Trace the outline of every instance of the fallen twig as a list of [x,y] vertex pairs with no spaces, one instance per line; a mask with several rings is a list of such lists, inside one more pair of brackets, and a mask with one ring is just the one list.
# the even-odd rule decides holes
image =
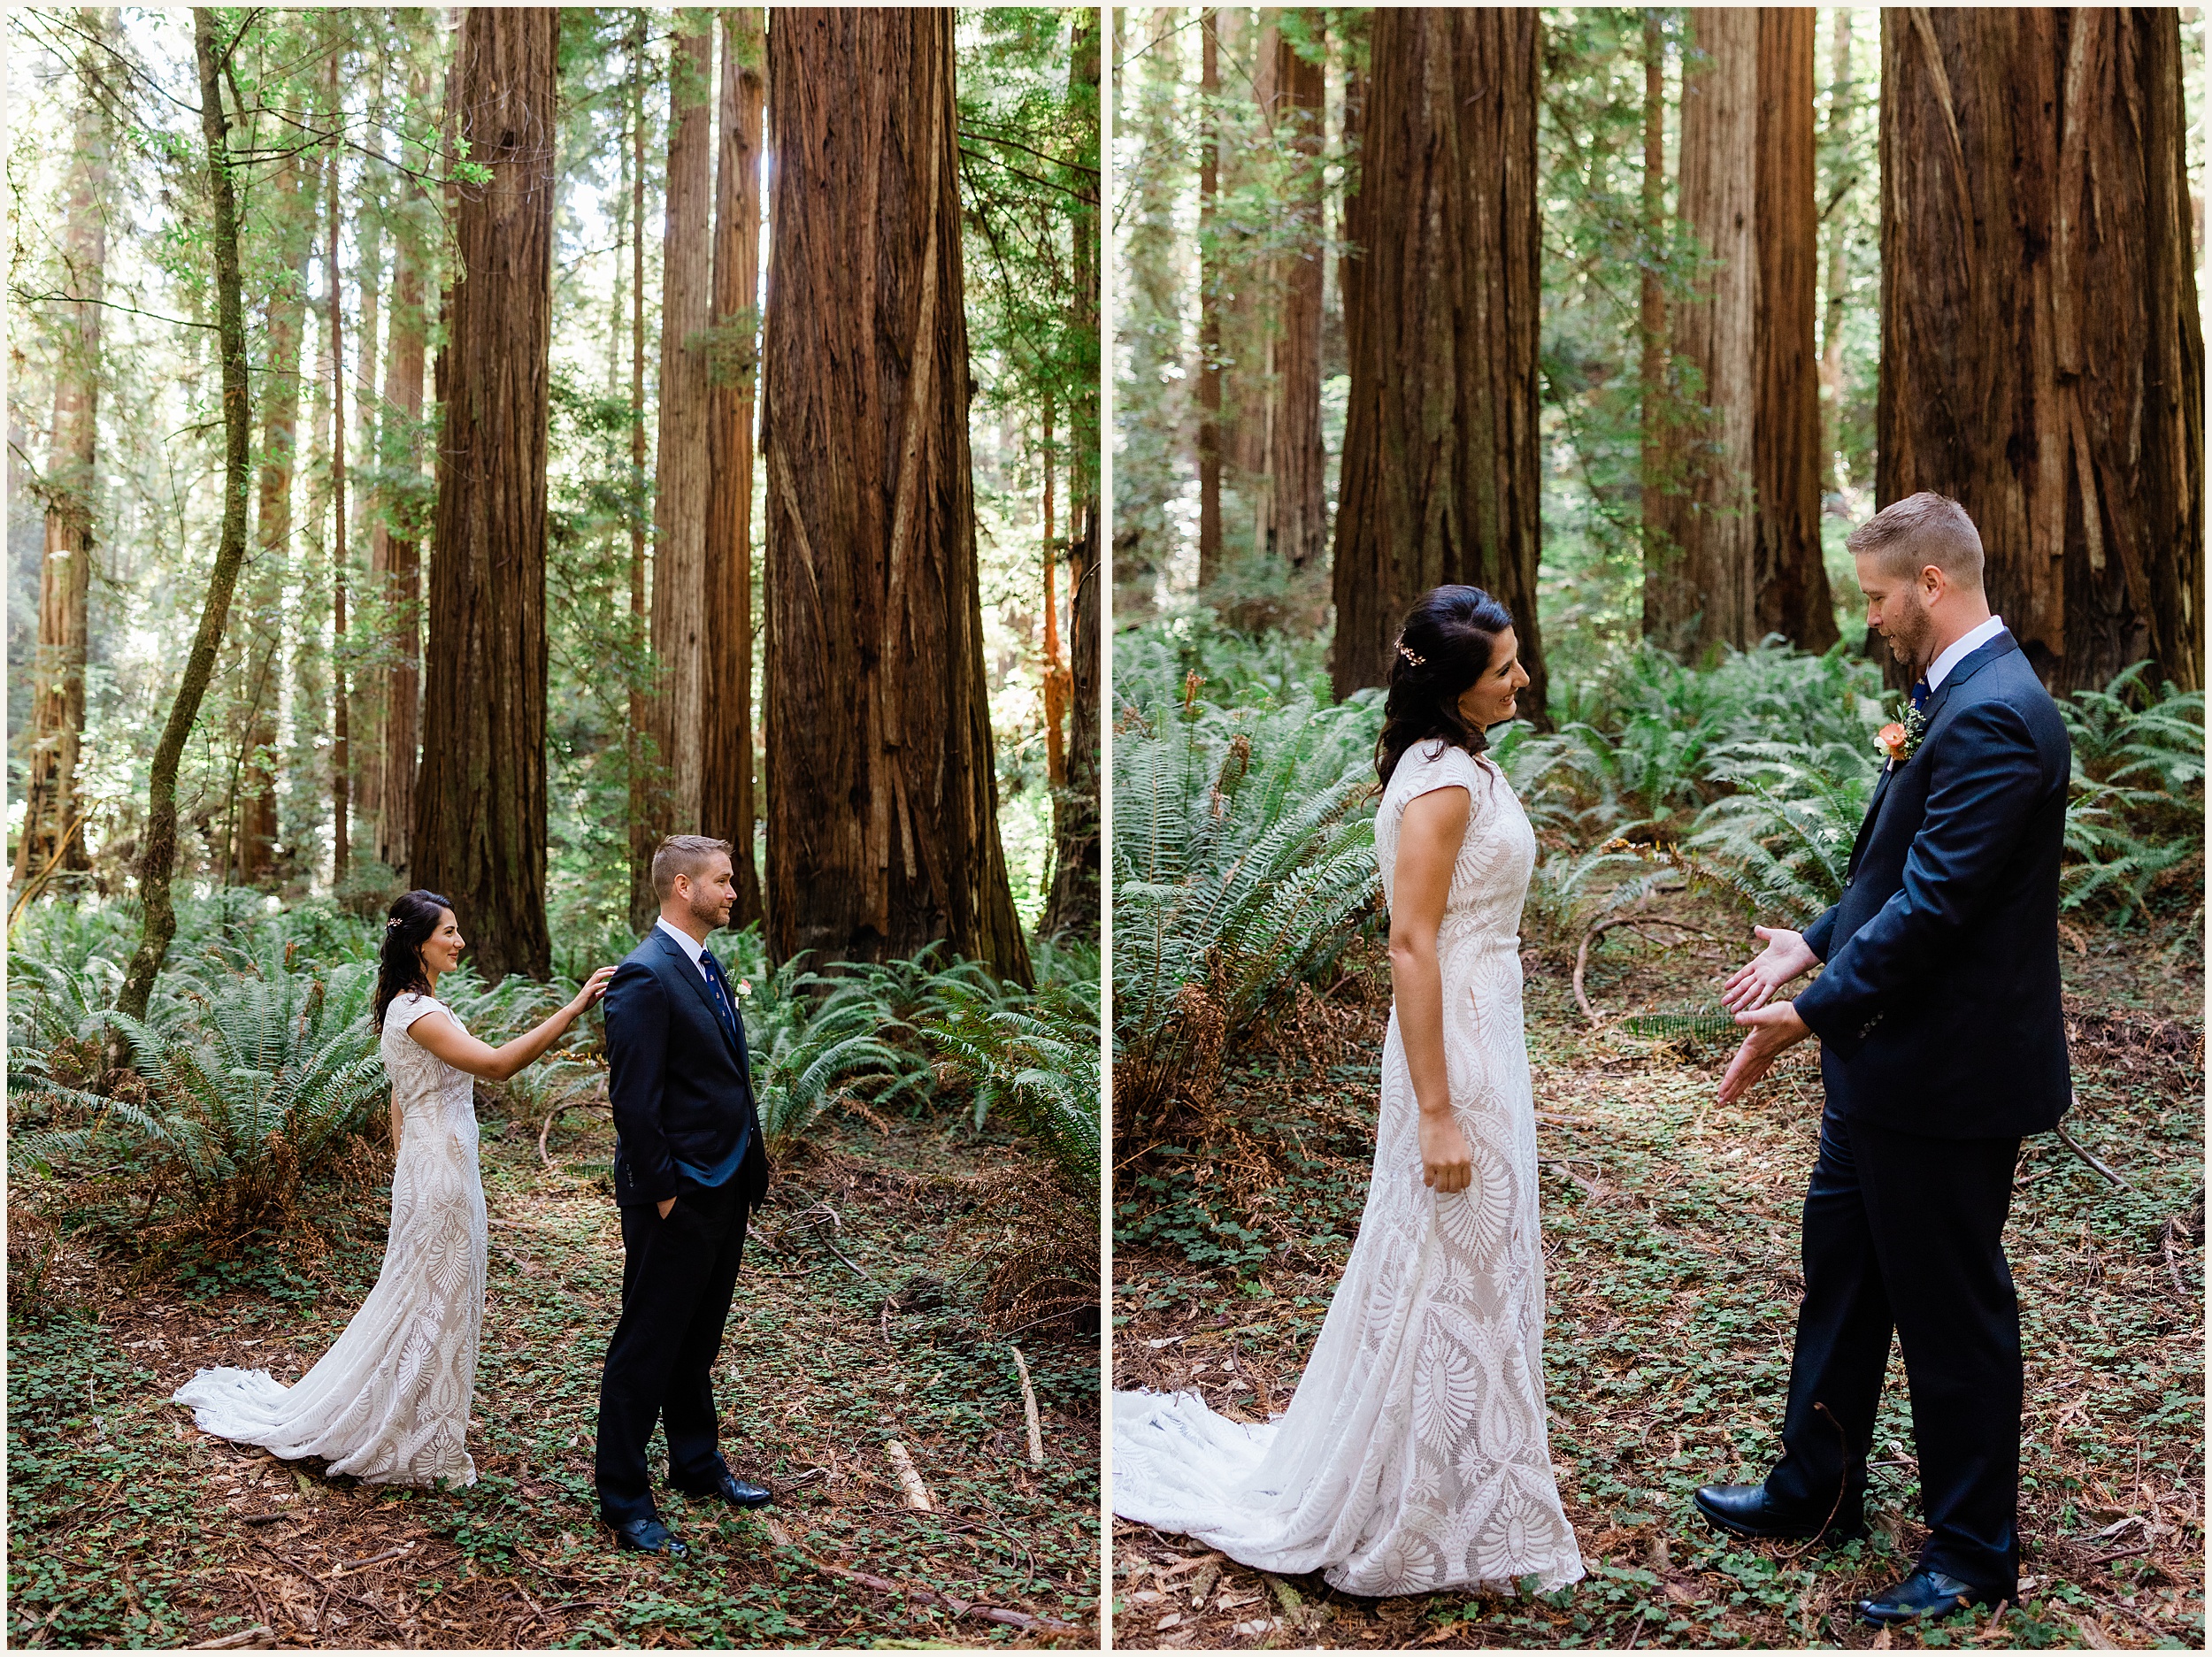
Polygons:
[[792,1551],[817,1573],[855,1583],[881,1593],[941,1604],[959,1615],[973,1615],[1004,1625],[1033,1632],[1079,1635],[1087,1632],[1081,1626],[1039,1615],[959,1599],[932,1589],[899,1583],[872,1573],[821,1561],[800,1546],[778,1521],[770,1517],[764,1522],[772,1538],[779,1546]]
[[548,1138],[552,1122],[562,1108],[557,1103],[546,1113],[537,1140],[537,1150],[541,1161],[549,1171],[559,1171],[550,1158],[548,1150]]
[[206,1650],[224,1650],[247,1646],[257,1640],[273,1638],[272,1630],[265,1624],[257,1624],[189,1645],[186,1649]]
[[2055,1124],[2055,1131],[2061,1140],[2080,1158],[2115,1186],[2131,1191],[2135,1189],[2131,1183],[2084,1147],[2070,1135],[2062,1124]]

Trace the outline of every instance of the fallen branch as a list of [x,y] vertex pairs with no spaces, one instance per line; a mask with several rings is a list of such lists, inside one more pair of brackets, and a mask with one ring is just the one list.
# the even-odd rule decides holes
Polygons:
[[2098,1173],[2116,1187],[2131,1191],[2135,1189],[2131,1183],[2084,1147],[2069,1134],[2062,1123],[2054,1126],[2060,1140]]
[[913,1511],[933,1512],[933,1506],[929,1492],[902,1442],[895,1438],[887,1442],[886,1451],[894,1466],[905,1499],[905,1506]]
[[558,1172],[558,1169],[550,1158],[548,1150],[548,1139],[550,1126],[556,1116],[559,1114],[561,1107],[557,1103],[546,1113],[537,1140],[537,1150],[541,1161],[549,1171]]
[[959,1599],[934,1590],[900,1583],[872,1573],[821,1561],[800,1546],[776,1518],[766,1518],[765,1525],[775,1543],[795,1553],[817,1573],[863,1585],[877,1592],[943,1605],[956,1616],[972,1615],[1009,1627],[1037,1633],[1081,1635],[1088,1631],[1079,1625],[1034,1614]]
[[1584,980],[1591,947],[1596,940],[1611,930],[1624,926],[1639,928],[1647,924],[1662,924],[1684,932],[1709,937],[1714,935],[1706,929],[1667,917],[1645,914],[1622,914],[1601,919],[1589,929],[1580,942],[1572,977],[1572,988],[1578,1005],[1594,1026],[1602,1022],[1586,993]]
[[1025,1358],[1018,1347],[1010,1346],[1019,1375],[1025,1409],[1031,1465],[1040,1469],[1045,1464],[1037,1400]]
[[189,1645],[185,1649],[205,1650],[225,1650],[247,1646],[257,1641],[273,1638],[273,1631],[266,1624],[257,1624]]

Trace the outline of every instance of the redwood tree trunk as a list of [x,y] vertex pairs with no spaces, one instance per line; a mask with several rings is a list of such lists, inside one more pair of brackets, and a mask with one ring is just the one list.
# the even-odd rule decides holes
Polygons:
[[[1279,137],[1304,159],[1295,199],[1288,205],[1304,246],[1284,257],[1280,280],[1275,286],[1281,294],[1280,330],[1274,344],[1267,437],[1265,518],[1260,527],[1264,548],[1273,556],[1301,570],[1322,551],[1326,535],[1325,459],[1320,407],[1323,307],[1323,180],[1319,164],[1325,92],[1324,65],[1302,57],[1290,39],[1274,30],[1274,95],[1271,115]],[[1308,12],[1317,41],[1325,12]]]
[[446,396],[431,572],[423,747],[412,848],[417,881],[453,899],[481,970],[491,980],[517,970],[541,979],[550,965],[544,904],[547,846],[545,567],[557,12],[549,8],[471,7],[464,16],[452,75],[454,131],[492,178],[462,191],[454,229],[462,279],[454,282],[439,377]]
[[[345,881],[349,866],[350,751],[346,665],[346,589],[347,538],[345,381],[341,255],[340,156],[334,154],[328,160],[325,272],[328,307],[327,327],[331,375],[330,479],[332,495],[332,779],[334,884]],[[329,88],[334,111],[339,108],[337,52],[330,58]]]
[[[1070,716],[1064,779],[1053,795],[1055,847],[1052,881],[1038,930],[1043,934],[1098,938],[1101,913],[1099,774],[1103,662],[1101,634],[1100,497],[1096,458],[1100,439],[1097,362],[1092,357],[1088,381],[1074,401],[1070,435],[1071,532],[1069,541],[1070,641]],[[1096,341],[1099,320],[1099,251],[1094,200],[1077,203],[1071,222],[1075,292],[1071,319],[1076,338]],[[1071,78],[1079,96],[1071,101],[1096,113],[1101,73],[1098,12],[1079,13],[1072,44]],[[1096,161],[1096,127],[1092,126],[1092,161]]]
[[[420,553],[422,510],[414,489],[406,487],[388,502],[373,533],[373,578],[380,582],[390,622],[390,643],[379,675],[380,752],[376,830],[378,859],[401,875],[410,868],[419,719],[421,596]],[[419,429],[424,399],[426,328],[424,314],[424,279],[419,243],[411,235],[397,237],[384,397],[387,412],[384,449],[387,462],[411,479],[419,464]]]
[[805,951],[818,963],[905,957],[936,939],[1025,983],[1031,970],[1003,867],[984,672],[967,420],[971,388],[964,306],[951,11],[793,8],[776,12],[769,42],[770,124],[777,142],[764,355],[770,625],[767,667],[769,943],[779,961]]
[[1536,180],[1538,19],[1532,9],[1411,8],[1373,12],[1358,202],[1352,214],[1359,270],[1347,289],[1351,386],[1333,573],[1337,619],[1331,671],[1337,695],[1383,682],[1403,613],[1421,593],[1441,583],[1474,583],[1511,610],[1531,681],[1525,705],[1541,719],[1546,685],[1535,597],[1539,545],[1539,252]]
[[254,557],[250,567],[245,618],[249,630],[241,663],[248,715],[242,795],[237,807],[234,866],[243,880],[256,884],[273,878],[280,828],[275,765],[280,677],[282,671],[283,594],[291,550],[293,489],[302,380],[301,364],[305,315],[303,296],[316,213],[311,188],[302,164],[296,157],[280,163],[268,187],[275,198],[281,275],[266,304],[267,340],[263,450],[257,483]]
[[649,723],[652,750],[648,756],[650,845],[667,834],[701,832],[709,618],[706,552],[710,454],[706,330],[710,321],[711,144],[713,53],[711,15],[692,12],[697,27],[680,26],[671,43],[669,137],[666,158],[650,638],[656,672]]
[[2172,9],[1885,10],[1881,123],[1883,318],[1877,495],[1883,504],[1928,488],[1959,499],[1981,530],[1990,601],[2055,691],[2097,686],[2140,658],[2185,688],[2203,686],[2203,348],[2193,260],[2177,15]]
[[[28,769],[24,792],[26,809],[13,871],[17,893],[58,859],[64,868],[84,868],[78,770],[84,722],[88,595],[106,243],[104,233],[110,160],[107,122],[92,81],[105,65],[97,49],[88,46],[79,67],[82,83],[68,170],[62,250],[71,302],[65,303],[55,380],[54,424],[48,466]],[[109,33],[100,12],[88,9],[80,15],[85,33],[96,41]]]
[[1702,414],[1690,421],[1679,490],[1662,495],[1658,546],[1672,555],[1656,582],[1647,580],[1646,635],[1678,653],[1750,645],[1771,631],[1808,649],[1824,649],[1837,639],[1819,541],[1819,395],[1813,342],[1818,254],[1813,148],[1812,8],[1694,8],[1690,14],[1703,60],[1686,76],[1678,212],[1715,265],[1672,320],[1677,351],[1701,381]]
[[1223,548],[1221,487],[1223,441],[1222,350],[1223,259],[1218,243],[1218,218],[1220,141],[1217,11],[1208,7],[1201,17],[1202,48],[1199,229],[1200,309],[1197,376],[1198,418],[1196,444],[1200,493],[1198,581],[1202,588],[1210,585],[1221,572]]
[[755,808],[751,701],[753,431],[757,380],[759,191],[764,87],[764,35],[760,8],[724,10],[712,272],[713,319],[718,337],[708,391],[709,496],[706,515],[707,679],[701,819],[703,832],[731,841],[739,895],[732,923],[739,927],[762,918],[760,879],[754,855]]

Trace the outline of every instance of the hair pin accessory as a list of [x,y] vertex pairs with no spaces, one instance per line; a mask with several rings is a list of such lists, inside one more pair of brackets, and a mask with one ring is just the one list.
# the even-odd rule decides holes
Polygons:
[[1425,658],[1411,650],[1401,641],[1396,648],[1399,653],[1409,664],[1417,668],[1425,665]]

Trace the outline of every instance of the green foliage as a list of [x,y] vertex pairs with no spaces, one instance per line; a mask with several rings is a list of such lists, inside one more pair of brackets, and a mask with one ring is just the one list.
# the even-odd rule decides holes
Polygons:
[[974,1127],[979,1132],[993,1113],[1008,1121],[1048,1153],[1064,1184],[1079,1194],[1096,1197],[1101,1140],[1102,1077],[1096,984],[1041,993],[1028,1008],[1008,1004],[983,989],[955,982],[941,990],[939,1007],[921,1019],[921,1032],[939,1057],[939,1084],[972,1090]]
[[1176,1084],[1191,994],[1202,997],[1229,1034],[1286,1007],[1298,982],[1341,949],[1379,890],[1371,843],[1372,746],[1381,715],[1379,694],[1364,691],[1343,704],[1318,704],[1302,691],[1286,701],[1225,708],[1200,701],[1193,686],[1181,701],[1154,701],[1119,719],[1115,740],[1116,1050],[1133,1093],[1130,1109],[1141,1112]]
[[2147,914],[2157,892],[2200,890],[2205,832],[2204,784],[2205,699],[2202,691],[2184,692],[2169,682],[2154,688],[2147,682],[2151,664],[2141,662],[2123,671],[2101,690],[2081,690],[2060,703],[2074,750],[2073,791],[2068,811],[2065,906],[2126,922]]

